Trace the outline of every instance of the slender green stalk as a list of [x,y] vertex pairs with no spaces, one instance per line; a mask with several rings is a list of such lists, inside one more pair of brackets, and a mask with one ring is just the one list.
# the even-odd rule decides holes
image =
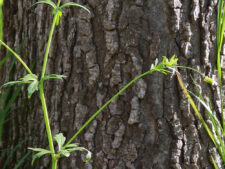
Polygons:
[[175,66],[176,68],[180,68],[189,69],[199,74],[204,77],[205,75],[196,69],[190,67],[182,66]]
[[138,76],[131,81],[125,86],[116,94],[108,101],[95,113],[88,119],[85,123],[74,135],[65,145],[62,149],[62,150],[66,148],[86,127],[90,122],[92,122],[95,117],[105,108],[115,99],[122,93],[130,86],[136,81],[141,78],[147,75],[152,73],[152,71],[148,71]]
[[[223,0],[219,0],[218,8],[217,21],[217,37],[220,37],[221,35],[220,36],[221,32],[221,20],[222,12]],[[217,44],[219,47],[220,42],[220,38],[217,38]]]
[[0,44],[1,44],[11,52],[21,63],[27,71],[28,73],[33,74],[32,72],[26,64],[20,57],[19,55],[15,53],[12,49],[1,40],[0,39]]
[[44,57],[44,60],[42,70],[41,79],[43,79],[45,75],[46,68],[49,52],[50,48],[53,35],[53,33],[54,31],[57,18],[57,14],[55,14],[53,20],[53,21],[50,32],[48,41]]
[[53,160],[52,161],[52,169],[57,169],[57,165],[58,161],[57,159]]
[[[219,10],[217,16],[217,43],[218,47],[217,52],[217,65],[219,81],[220,93],[220,103],[222,118],[222,122],[223,130],[225,131],[224,115],[223,106],[223,102],[222,85],[222,79],[221,62],[221,52],[223,41],[224,32],[225,28],[225,15],[224,10],[225,12],[225,5],[223,9],[223,0],[219,0],[218,9]],[[222,21],[221,19],[222,17]]]
[[53,142],[51,131],[49,119],[48,114],[46,103],[44,93],[43,80],[41,80],[40,83],[40,88],[39,86],[40,92],[40,97],[42,105],[42,106],[44,117],[46,128],[47,135],[48,137],[49,145],[52,157],[52,161],[54,159],[55,161],[55,152]]
[[182,88],[183,91],[192,107],[199,119],[202,123],[205,128],[205,129],[213,142],[219,152],[219,153],[221,156],[224,162],[225,158],[225,157],[222,150],[221,149],[221,148],[214,136],[211,130],[210,130],[208,126],[204,120],[201,114],[198,110],[197,107],[191,97],[184,85],[180,76],[178,72],[176,72],[177,78],[181,88]]
[[40,92],[40,95],[42,106],[44,117],[46,128],[49,144],[50,149],[52,158],[52,169],[56,169],[57,167],[57,161],[55,157],[55,153],[53,141],[51,131],[49,119],[48,114],[46,103],[45,97],[44,94],[44,81],[43,79],[45,75],[46,68],[49,52],[51,43],[54,30],[56,22],[57,16],[57,14],[55,14],[53,20],[52,26],[51,27],[48,41],[45,53],[43,65],[42,70],[40,84],[39,88]]

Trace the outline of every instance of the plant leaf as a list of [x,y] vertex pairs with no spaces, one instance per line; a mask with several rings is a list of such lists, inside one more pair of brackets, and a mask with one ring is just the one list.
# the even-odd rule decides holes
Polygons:
[[60,133],[56,135],[55,136],[54,138],[58,145],[59,150],[60,152],[61,148],[64,144],[66,140],[66,138],[62,135],[64,134]]
[[215,145],[221,156],[223,160],[224,162],[225,160],[225,158],[222,151],[221,150],[220,146],[217,141],[217,140],[208,126],[204,120],[202,116],[198,110],[196,105],[192,99],[183,83],[179,73],[177,72],[176,71],[177,78],[181,88],[182,88],[183,91],[192,107],[199,119],[202,123],[205,128],[206,131],[211,139]]
[[36,148],[28,147],[29,150],[40,152],[50,152],[51,154],[50,150],[45,149],[41,148]]
[[63,75],[51,74],[46,76],[42,79],[44,80],[51,79],[62,79],[66,77],[66,76]]
[[66,150],[71,153],[71,152],[76,151],[84,151],[86,149],[82,147],[74,147],[76,148],[72,148],[66,149]]
[[21,77],[21,81],[27,82],[32,81],[37,81],[37,76],[33,74],[29,74],[25,75],[22,79]]
[[86,160],[85,162],[88,163],[90,160],[92,155],[90,151],[86,150],[87,151]]
[[82,8],[88,12],[90,13],[89,9],[88,9],[85,7],[79,4],[73,2],[69,2],[59,7],[62,9],[65,7],[73,6]]
[[[190,93],[204,106],[207,111],[207,112],[214,127],[218,138],[219,139],[220,147],[222,147],[222,154],[220,154],[223,159],[225,159],[225,147],[223,141],[219,132],[218,126],[219,127],[220,127],[220,123],[219,125],[218,121],[215,120],[213,113],[209,106],[205,103],[206,102],[195,95],[195,94],[189,91],[189,93]],[[221,130],[223,131],[222,127]],[[216,148],[218,148],[217,146]]]
[[25,82],[19,81],[10,81],[12,82],[8,82],[3,85],[2,85],[1,89],[2,87],[11,86],[17,84],[23,84]]
[[36,159],[42,157],[42,156],[47,154],[51,154],[51,152],[40,152],[36,154],[32,157],[32,165],[33,165]]
[[52,151],[41,148],[29,148],[31,147],[27,148],[30,150],[40,152],[36,154],[32,157],[32,165],[33,165],[36,159],[41,157],[46,154],[51,154],[51,152]]
[[68,157],[70,156],[70,152],[66,150],[60,150],[58,153],[58,154],[63,156]]
[[[90,161],[92,154],[91,152],[83,147],[76,147],[72,148],[66,149],[68,153],[69,152],[70,153],[74,151],[86,151],[87,153],[85,162],[88,163]],[[76,142],[75,144],[69,144],[67,147],[77,146]]]
[[38,91],[38,86],[39,82],[37,81],[33,81],[28,87],[27,89],[28,93],[28,98],[31,98],[32,94],[36,91]]
[[219,169],[216,163],[215,162],[214,158],[211,156],[211,158],[213,165],[215,169]]
[[78,147],[79,144],[77,143],[72,143],[67,146],[69,148],[73,148]]
[[53,7],[54,9],[57,8],[56,4],[54,3],[50,0],[42,0],[40,1],[39,1],[33,4],[32,6],[34,6],[40,4],[47,4]]

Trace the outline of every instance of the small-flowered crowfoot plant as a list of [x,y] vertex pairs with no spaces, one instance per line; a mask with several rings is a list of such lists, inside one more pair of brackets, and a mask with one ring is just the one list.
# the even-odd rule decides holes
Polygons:
[[21,58],[18,54],[17,54],[8,46],[4,42],[0,40],[0,44],[9,50],[19,61],[24,67],[27,71],[27,74],[22,78],[16,81],[8,82],[1,87],[4,87],[9,85],[22,84],[28,84],[27,90],[29,99],[35,91],[39,91],[43,112],[49,144],[49,150],[41,148],[30,148],[28,149],[38,152],[33,156],[32,165],[36,159],[41,157],[47,154],[51,155],[52,163],[52,169],[57,169],[57,163],[61,157],[69,157],[72,152],[77,151],[87,151],[86,160],[87,163],[91,158],[91,152],[84,148],[85,147],[81,147],[76,143],[72,143],[74,140],[97,115],[115,99],[130,86],[136,81],[141,78],[154,72],[159,72],[165,74],[172,73],[177,65],[178,59],[173,56],[169,61],[164,55],[162,62],[158,63],[158,61],[156,58],[155,64],[152,64],[151,68],[146,72],[138,76],[131,81],[125,86],[116,94],[108,101],[96,112],[90,117],[68,142],[66,142],[66,138],[60,133],[54,136],[54,141],[55,140],[58,146],[58,151],[55,151],[51,132],[50,125],[46,103],[44,93],[44,81],[50,79],[61,79],[66,77],[62,75],[51,74],[49,75],[45,75],[46,68],[48,59],[49,51],[55,26],[57,26],[62,16],[63,8],[71,6],[79,7],[89,12],[87,8],[76,3],[71,2],[61,5],[59,0],[58,0],[57,5],[50,0],[41,0],[33,5],[42,4],[47,4],[53,7],[53,20],[46,48],[42,69],[41,76],[38,80],[38,76],[34,74],[31,70]]

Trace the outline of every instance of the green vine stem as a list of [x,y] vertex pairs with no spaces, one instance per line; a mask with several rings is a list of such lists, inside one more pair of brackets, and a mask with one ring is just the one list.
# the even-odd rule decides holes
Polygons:
[[85,123],[74,135],[65,145],[62,149],[63,150],[79,135],[86,127],[89,123],[93,121],[96,116],[105,108],[115,99],[122,93],[130,86],[135,82],[141,78],[147,75],[152,73],[151,69],[150,71],[148,71],[138,76],[131,81],[125,86],[116,94],[108,101],[95,113],[88,119]]
[[57,18],[57,14],[55,14],[53,20],[52,26],[51,27],[48,41],[45,53],[44,59],[41,76],[39,89],[40,91],[40,98],[41,100],[44,117],[46,128],[49,144],[50,149],[52,158],[52,169],[57,169],[57,160],[55,156],[55,153],[53,141],[51,131],[50,125],[47,108],[46,102],[44,94],[44,79],[43,79],[45,75],[46,68],[49,52],[51,44],[53,34],[56,23]]
[[220,93],[220,105],[222,117],[222,124],[224,132],[225,133],[224,111],[223,110],[223,99],[222,82],[222,78],[221,61],[221,51],[223,43],[223,40],[225,28],[225,5],[223,4],[223,0],[219,0],[218,6],[217,21],[217,65],[219,81]]
[[191,70],[199,74],[203,77],[205,77],[205,75],[196,69],[190,67],[182,66],[175,66],[176,68],[180,68],[187,69]]

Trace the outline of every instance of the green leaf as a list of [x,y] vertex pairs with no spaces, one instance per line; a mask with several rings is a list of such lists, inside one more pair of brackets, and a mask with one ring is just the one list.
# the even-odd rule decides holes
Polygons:
[[36,154],[35,154],[32,159],[32,165],[33,165],[36,159],[41,157],[46,154],[51,154],[51,152],[52,151],[41,148],[29,148],[31,147],[27,148],[30,150],[40,152]]
[[40,1],[39,1],[33,4],[32,6],[34,6],[38,4],[47,4],[53,7],[54,9],[57,8],[56,4],[54,3],[50,0],[42,0]]
[[50,150],[45,149],[41,148],[36,148],[28,147],[29,150],[40,152],[50,152],[51,154]]
[[38,91],[38,86],[39,82],[37,81],[33,81],[28,87],[27,89],[28,93],[28,98],[31,98],[32,94],[36,91]]
[[2,85],[1,89],[2,87],[11,86],[17,84],[23,84],[25,82],[19,81],[10,81],[12,82],[8,82],[3,85]]
[[76,144],[70,144],[66,147],[74,147],[74,148],[65,149],[68,150],[66,151],[70,153],[74,151],[86,151],[87,153],[85,162],[88,163],[90,161],[92,154],[91,152],[83,147],[75,147],[76,146],[78,145]]
[[192,99],[186,88],[183,83],[179,73],[177,72],[176,71],[177,78],[181,88],[182,88],[183,91],[192,107],[199,119],[202,123],[205,128],[206,131],[216,147],[223,160],[224,161],[225,161],[225,157],[218,142],[217,143],[217,139],[214,136],[212,132],[204,120],[201,114],[198,110],[196,105]]
[[36,75],[32,74],[28,74],[26,75],[22,78],[21,79],[22,81],[27,82],[32,81],[36,81],[38,79]]
[[211,158],[213,165],[215,169],[219,169],[219,168],[215,162],[214,158],[211,156]]
[[89,9],[88,9],[85,7],[79,4],[72,2],[68,2],[70,3],[67,3],[59,7],[62,9],[65,7],[73,6],[82,8],[88,12],[90,13]]
[[39,82],[37,79],[37,76],[33,74],[29,74],[25,75],[22,79],[21,77],[20,81],[12,81],[7,83],[2,86],[1,86],[0,90],[2,87],[11,86],[17,84],[31,83],[28,87],[27,92],[28,90],[28,98],[30,98],[34,92],[38,90],[38,86]]
[[[220,123],[217,123],[219,122],[215,120],[213,113],[209,106],[207,105],[203,99],[202,97],[202,99],[196,96],[194,93],[190,92],[188,93],[190,93],[204,106],[207,111],[208,114],[213,125],[216,132],[217,136],[219,140],[220,145],[219,146],[221,147],[216,147],[220,153],[220,148],[222,148],[222,151],[220,155],[221,155],[222,159],[225,159],[225,147],[223,142],[222,137],[220,134],[218,127],[220,127]],[[222,127],[221,128],[223,131]]]
[[90,160],[92,155],[90,151],[86,150],[88,152],[86,156],[86,161],[84,162],[88,163]]
[[74,147],[76,148],[72,148],[66,149],[66,150],[71,153],[71,152],[78,151],[82,151],[87,150],[83,147]]
[[67,146],[69,148],[73,148],[78,147],[79,144],[77,143],[72,143]]
[[51,79],[62,79],[66,77],[66,76],[63,75],[51,74],[46,76],[42,79],[44,80]]
[[70,152],[66,150],[60,150],[58,153],[58,154],[63,156],[68,157],[70,156]]
[[51,154],[51,152],[40,152],[36,154],[32,157],[32,165],[33,165],[36,159],[42,157],[42,156],[47,154]]
[[61,148],[64,144],[66,140],[66,138],[62,135],[64,134],[61,133],[57,134],[54,138],[58,145],[59,150],[60,152]]
[[90,161],[92,154],[91,152],[83,147],[77,147],[78,144],[74,143],[75,144],[70,144],[66,147],[73,147],[75,148],[70,148],[65,150],[70,153],[76,151],[86,151],[87,153],[85,162],[88,163]]

